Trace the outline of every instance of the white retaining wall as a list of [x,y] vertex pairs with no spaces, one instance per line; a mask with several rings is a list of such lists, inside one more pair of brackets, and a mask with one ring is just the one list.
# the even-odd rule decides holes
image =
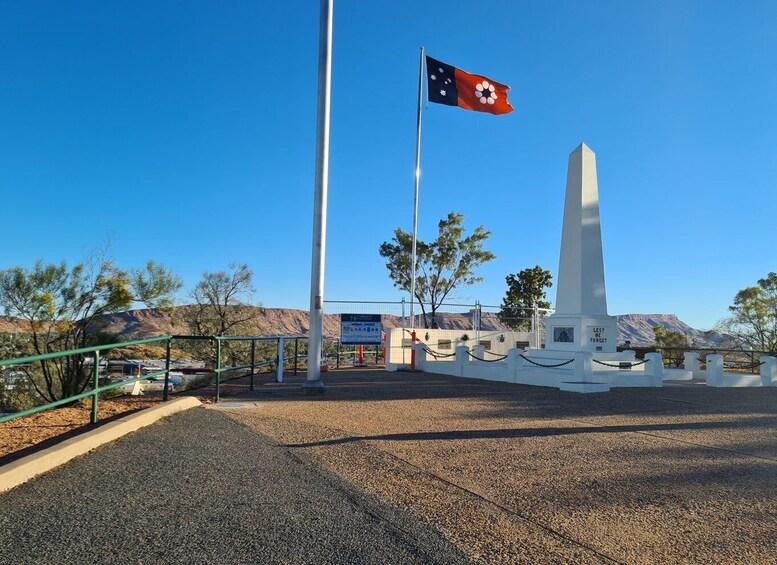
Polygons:
[[684,368],[693,374],[693,378],[705,380],[707,386],[716,387],[744,387],[777,386],[777,358],[770,356],[763,356],[758,360],[761,364],[759,374],[752,374],[729,372],[725,372],[723,356],[715,354],[706,356],[706,371],[700,371],[699,366],[699,357],[697,352],[685,352],[684,357]]
[[[690,379],[694,375],[704,373],[708,387],[742,387],[777,386],[777,358],[769,356],[761,357],[760,374],[725,373],[723,369],[723,356],[710,354],[706,358],[707,371],[698,372],[698,356],[694,353],[686,354],[686,364],[683,370],[664,370],[662,355],[658,353],[649,353],[644,357],[647,362],[627,370],[621,368],[603,366],[593,360],[616,364],[627,358],[637,362],[633,352],[609,354],[586,352],[563,352],[547,350],[536,350],[508,349],[506,358],[492,362],[482,346],[471,347],[466,345],[457,346],[454,355],[449,358],[437,359],[427,353],[426,343],[416,343],[414,347],[416,358],[416,368],[426,372],[468,378],[473,378],[511,383],[553,387],[570,390],[596,384],[601,386],[594,391],[605,390],[609,387],[661,387],[666,379]],[[572,361],[560,367],[539,366],[530,362],[526,358],[540,365],[552,365]]]
[[[426,348],[423,344],[415,344],[416,368],[422,371],[459,377],[474,378],[512,383],[563,388],[566,383],[591,383],[630,387],[661,386],[664,376],[661,354],[655,353],[648,354],[648,362],[636,368],[629,370],[605,367],[604,371],[594,370],[594,354],[590,352],[554,352],[546,350],[532,350],[522,357],[525,352],[519,349],[509,349],[506,359],[494,362],[478,360],[488,358],[482,356],[482,348],[471,348],[463,345],[456,348],[455,356],[446,360],[437,360],[427,353]],[[542,365],[554,365],[572,360],[562,367],[546,367],[534,365],[524,357]]]
[[[533,332],[499,331],[482,331],[478,334],[473,330],[416,329],[416,338],[429,349],[438,353],[452,355],[458,346],[477,346],[478,342],[488,342],[488,353],[485,353],[485,358],[496,358],[506,354],[511,349],[516,348],[516,343],[521,342],[530,344],[534,343],[534,336]],[[387,337],[385,345],[387,357],[386,361],[388,370],[395,370],[398,366],[410,364],[410,341],[411,335],[409,330],[403,332],[402,328],[392,328],[387,331]],[[442,349],[440,341],[450,341],[450,349]],[[452,361],[453,357],[448,358],[439,358],[441,362]],[[407,347],[402,347],[403,337]],[[466,335],[466,340],[462,339]]]

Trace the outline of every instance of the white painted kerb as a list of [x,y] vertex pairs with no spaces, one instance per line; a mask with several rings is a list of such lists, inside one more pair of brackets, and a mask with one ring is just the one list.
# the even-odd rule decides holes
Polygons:
[[183,397],[124,417],[40,451],[0,467],[0,493],[4,492],[24,483],[37,476],[64,464],[76,457],[83,455],[100,446],[153,423],[166,416],[201,405],[200,401],[195,397]]

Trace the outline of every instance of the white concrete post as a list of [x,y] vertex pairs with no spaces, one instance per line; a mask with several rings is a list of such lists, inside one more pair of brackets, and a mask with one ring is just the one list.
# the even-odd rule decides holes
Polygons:
[[280,337],[278,340],[277,363],[276,378],[276,382],[283,383],[284,356],[284,337]]
[[627,358],[623,361],[627,361],[631,363],[635,363],[636,361],[636,352],[637,351],[629,349],[631,350],[625,350],[620,353]]
[[723,386],[723,356],[715,354],[706,356],[706,386],[721,387]]
[[426,349],[424,344],[419,342],[415,342],[412,346],[415,352],[415,365],[417,370],[423,371],[427,371],[427,362],[428,362]]
[[650,382],[650,386],[655,387],[663,387],[663,380],[664,368],[662,356],[660,353],[652,352],[645,355],[646,362],[645,367],[645,373],[649,376]]
[[699,378],[699,357],[698,353],[694,352],[684,352],[684,357],[683,368],[687,371],[691,371],[694,378]]
[[[485,347],[482,345],[476,345],[473,349],[473,355],[478,358],[481,359],[485,359]],[[477,360],[471,357],[470,358],[471,361],[477,361]]]
[[458,375],[463,377],[465,364],[469,361],[469,347],[465,345],[461,345],[456,347],[455,354],[455,361]]
[[760,373],[763,386],[777,386],[777,357],[769,356],[762,356],[759,361],[763,363],[760,368]]
[[593,353],[586,351],[574,353],[574,362],[572,363],[574,374],[575,381],[586,382],[592,382],[593,374]]
[[517,370],[523,366],[523,359],[519,356],[523,353],[521,349],[512,348],[508,350],[507,355],[506,361],[508,376],[512,378],[514,383],[517,371]]

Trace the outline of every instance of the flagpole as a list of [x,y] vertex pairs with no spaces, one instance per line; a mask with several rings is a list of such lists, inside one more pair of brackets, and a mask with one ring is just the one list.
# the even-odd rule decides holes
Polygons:
[[410,293],[410,313],[411,329],[415,328],[414,308],[416,284],[417,260],[417,233],[420,172],[421,140],[422,110],[422,93],[424,61],[424,48],[421,46],[420,51],[417,116],[416,152],[415,167],[414,191],[413,226],[412,249],[412,261]]
[[307,376],[302,388],[308,393],[324,393],[324,386],[320,378],[321,363],[323,350],[323,316],[326,228],[328,184],[330,111],[332,52],[333,0],[321,0],[319,40],[316,149],[315,164],[313,234],[310,300],[309,331],[309,342]]

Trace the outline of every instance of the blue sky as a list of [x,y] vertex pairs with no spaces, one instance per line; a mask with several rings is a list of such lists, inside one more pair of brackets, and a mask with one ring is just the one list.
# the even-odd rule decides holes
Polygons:
[[[485,283],[457,291],[456,299],[498,305],[505,290],[504,276],[538,264],[557,272],[567,156],[582,140],[597,153],[609,313],[674,313],[695,327],[709,327],[722,317],[736,292],[777,268],[777,33],[777,2],[440,2],[336,0],[335,19],[326,299],[399,300],[376,249],[398,226],[411,230],[418,49],[422,45],[437,59],[510,85],[515,113],[497,117],[434,104],[424,111],[419,236],[433,239],[438,220],[453,210],[463,213],[469,229],[482,224],[494,233],[488,246],[498,258],[480,270]],[[257,297],[267,306],[307,307],[309,299],[319,4],[314,1],[266,2],[0,2],[0,184],[2,207],[0,269],[39,260],[73,262],[110,236],[113,255],[123,267],[142,266],[149,257],[167,264],[192,287],[203,270],[221,270],[233,261],[249,263],[256,272]]]

